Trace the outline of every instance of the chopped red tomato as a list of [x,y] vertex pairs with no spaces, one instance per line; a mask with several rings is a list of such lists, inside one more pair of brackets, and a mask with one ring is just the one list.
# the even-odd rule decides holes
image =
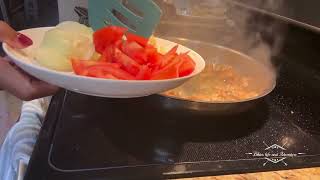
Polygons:
[[122,51],[127,55],[138,63],[142,65],[143,64],[148,61],[146,52],[145,54],[144,48],[137,43],[135,42],[124,42],[122,46]]
[[[163,55],[157,51],[157,48],[148,43],[148,39],[139,36],[132,33],[127,32],[127,29],[114,26],[109,26],[99,30],[94,33],[94,44],[97,52],[101,54],[99,61],[92,61],[72,60],[72,65],[75,73],[79,75],[86,76],[109,79],[138,80],[151,80],[149,79],[157,80],[168,79],[186,76],[192,73],[195,68],[195,64],[191,57],[186,53],[177,53],[178,45],[174,46],[170,51]],[[125,34],[126,40],[122,38]]]
[[134,60],[125,54],[120,50],[117,47],[115,50],[114,58],[114,62],[120,63],[122,65],[123,69],[130,73],[130,74],[134,75],[134,76],[138,74],[141,68],[141,65],[139,64]]
[[130,42],[135,42],[139,44],[144,47],[146,47],[146,46],[148,43],[148,39],[137,35],[129,32],[126,33],[127,41]]
[[119,40],[114,43],[114,47],[121,49],[123,44],[123,40],[121,39]]
[[117,68],[120,68],[121,66],[120,64],[116,63],[103,62],[99,61],[85,60],[80,60],[72,59],[72,64],[76,66],[80,66],[84,68],[87,68],[91,66],[97,65],[102,66],[106,65],[109,66],[109,65],[113,66]]
[[[160,54],[158,53],[156,48],[150,45],[147,45],[144,50],[145,50],[146,55],[147,53],[148,58],[149,58],[155,55],[156,54]],[[151,60],[153,59],[148,59],[150,63],[155,63]]]
[[127,80],[132,80],[136,79],[136,78],[127,72],[119,68],[113,67],[115,66],[107,65],[102,66],[96,65],[88,68],[89,75],[94,76],[107,76],[111,75],[118,79]]
[[[154,80],[160,80],[167,79],[178,78],[179,76],[179,63],[175,64],[173,64],[156,72],[152,74],[151,79]],[[176,59],[178,59],[177,57]]]
[[108,62],[112,62],[113,60],[115,48],[113,45],[109,45],[111,46],[107,46],[101,55],[101,56],[99,60],[99,61]]
[[189,55],[185,54],[180,54],[182,55],[179,55],[181,59],[181,64],[179,68],[179,77],[187,76],[191,74],[194,71],[196,63],[195,65],[195,63]]
[[143,65],[140,70],[136,77],[138,80],[146,80],[150,79],[152,74],[152,70],[146,65]]
[[160,69],[161,62],[163,61],[163,55],[159,53],[155,53],[153,54],[148,56],[149,60],[148,66],[154,71],[156,71]]
[[73,69],[76,74],[85,76],[88,75],[87,68],[87,67],[95,65],[96,65],[100,62],[95,61],[83,60],[78,60],[72,59],[71,61]]
[[175,46],[168,52],[164,55],[161,65],[161,69],[162,68],[164,67],[171,62],[178,54],[177,53],[178,45]]
[[153,46],[148,44],[149,45],[145,46],[145,51],[149,54],[151,54],[157,52],[157,48]]
[[72,59],[71,61],[74,72],[78,75],[88,76],[88,68],[92,66],[112,66],[116,68],[120,68],[122,66],[119,64],[115,63],[111,63],[98,61],[84,60],[80,60]]
[[105,71],[97,69],[90,69],[92,70],[88,71],[88,75],[89,77],[93,77],[107,79],[119,79],[114,76],[105,72]]
[[102,54],[109,45],[112,45],[118,41],[122,39],[123,36],[127,30],[128,29],[120,27],[114,26],[109,26],[107,27],[106,27],[96,31],[93,36],[94,43],[96,51],[101,54]]
[[148,61],[148,66],[154,70],[154,71],[159,69],[163,61],[164,56],[162,54],[158,53],[156,48],[150,45],[147,45],[145,49],[146,55],[147,53]]
[[[86,65],[83,63],[82,62],[82,61],[72,59],[71,61],[73,69],[73,71],[76,72],[74,73],[78,75],[87,76],[88,74],[88,73],[86,69]],[[92,62],[94,61],[89,61]]]

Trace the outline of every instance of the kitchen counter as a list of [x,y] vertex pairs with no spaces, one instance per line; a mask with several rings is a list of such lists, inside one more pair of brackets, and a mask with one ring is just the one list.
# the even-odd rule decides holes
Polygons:
[[258,173],[242,174],[234,175],[220,176],[210,177],[196,178],[182,179],[185,180],[285,180],[316,180],[320,179],[320,168],[308,168],[306,169],[301,169],[282,171],[278,171],[264,172]]

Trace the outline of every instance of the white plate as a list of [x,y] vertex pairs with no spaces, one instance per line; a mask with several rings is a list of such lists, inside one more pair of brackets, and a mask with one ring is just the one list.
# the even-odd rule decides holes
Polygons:
[[[4,43],[3,46],[5,52],[14,62],[18,66],[28,73],[41,80],[68,90],[84,94],[95,96],[115,98],[124,98],[141,97],[159,93],[175,88],[181,85],[191,78],[199,74],[205,68],[205,61],[200,55],[188,48],[181,45],[179,47],[178,52],[185,52],[190,51],[189,55],[192,57],[196,64],[195,70],[191,75],[181,78],[165,80],[152,80],[148,81],[136,80],[132,81],[124,80],[113,80],[85,77],[76,75],[72,72],[61,72],[48,69],[39,65],[34,59],[33,53],[39,46],[44,36],[45,32],[53,27],[43,27],[39,28],[29,29],[21,31],[24,35],[25,34],[32,39],[34,44],[32,46],[22,50],[18,50],[11,47]],[[169,49],[170,48],[176,45],[176,43],[157,38],[156,40],[158,45]]]

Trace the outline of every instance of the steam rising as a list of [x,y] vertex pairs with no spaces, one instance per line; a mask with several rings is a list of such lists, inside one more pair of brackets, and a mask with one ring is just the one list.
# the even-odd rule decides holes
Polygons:
[[[267,12],[275,12],[284,11],[283,4],[283,0],[165,0],[164,3],[173,5],[176,12],[181,17],[186,17],[177,19],[176,21],[172,15],[167,16],[162,22],[162,24],[169,24],[178,26],[180,28],[171,29],[166,26],[165,28],[161,29],[161,24],[157,34],[164,36],[170,36],[179,37],[212,43],[228,47],[237,50],[250,56],[268,65],[271,65],[272,56],[278,54],[282,44],[284,35],[284,28],[271,19],[261,15],[264,13],[253,13],[263,9]],[[171,14],[173,13],[165,10],[164,14]]]
[[[234,102],[234,99],[248,99],[242,95],[252,97],[256,97],[270,92],[274,87],[275,83],[274,79],[275,75],[272,61],[272,57],[278,54],[281,49],[284,33],[283,28],[279,21],[269,16],[264,16],[269,12],[275,12],[282,11],[282,0],[165,0],[160,2],[165,14],[154,35],[159,36],[187,46],[200,54],[206,61],[207,66],[203,73],[175,90],[170,91],[168,95],[201,101],[222,102],[220,101]],[[252,62],[252,58],[266,65],[265,67],[259,63]]]
[[229,11],[228,18],[234,22],[236,28],[238,28],[238,34],[234,36],[233,46],[237,49],[262,62],[267,65],[271,65],[271,58],[279,53],[281,49],[284,36],[284,32],[285,28],[280,24],[268,16],[263,16],[263,13],[284,11],[283,4],[283,0],[260,0],[242,1],[247,3],[241,3],[241,1],[237,1],[233,0],[226,4]]

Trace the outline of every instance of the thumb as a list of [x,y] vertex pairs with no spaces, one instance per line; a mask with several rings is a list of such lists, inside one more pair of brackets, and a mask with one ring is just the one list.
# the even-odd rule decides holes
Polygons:
[[13,47],[21,49],[21,48],[25,48],[33,44],[32,40],[28,37],[27,36],[17,32],[6,23],[2,21],[0,21],[0,41],[8,44]]

